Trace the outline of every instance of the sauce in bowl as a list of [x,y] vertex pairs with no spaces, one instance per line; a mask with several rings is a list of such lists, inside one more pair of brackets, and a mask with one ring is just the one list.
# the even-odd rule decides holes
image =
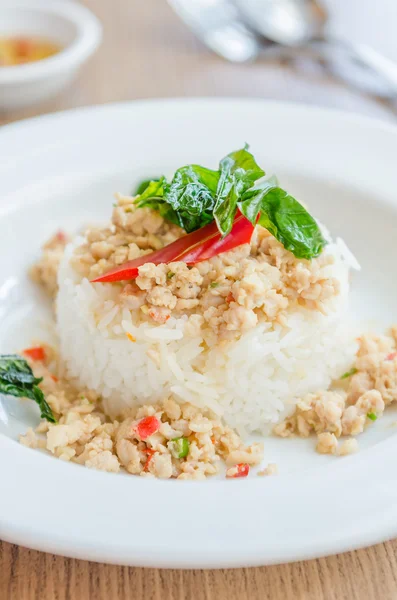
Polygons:
[[0,37],[0,67],[10,67],[42,60],[50,57],[61,51],[61,46],[47,39],[31,37],[16,36],[14,37]]

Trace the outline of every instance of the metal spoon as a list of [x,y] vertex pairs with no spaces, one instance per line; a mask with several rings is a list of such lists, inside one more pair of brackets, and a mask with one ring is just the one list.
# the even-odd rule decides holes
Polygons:
[[244,62],[255,59],[260,51],[260,44],[254,32],[246,27],[242,20],[238,10],[230,0],[168,0],[170,4],[183,21],[192,29],[199,39],[216,53],[233,62]]
[[[332,63],[339,75],[350,80],[354,79],[355,84],[377,94],[397,96],[397,65],[373,49],[365,45],[357,44],[330,36],[327,32],[328,14],[324,6],[317,0],[232,0],[247,24],[267,38],[282,45],[292,47],[304,46],[309,44],[316,49]],[[371,80],[367,78],[370,71],[374,75]],[[382,79],[382,85],[380,85],[379,75]]]
[[246,22],[266,38],[283,45],[290,46],[299,46],[314,39],[318,39],[323,36],[324,28],[327,22],[328,16],[324,8],[314,0],[234,0],[235,5]]
[[[247,27],[238,6],[231,0],[167,0],[177,14],[202,42],[220,56],[232,62],[244,62],[253,61],[259,56],[269,59],[286,59],[293,58],[296,53],[294,48],[287,45],[278,44],[260,37],[255,31],[253,27]],[[312,57],[317,56],[319,52],[308,46],[305,50],[306,54]]]

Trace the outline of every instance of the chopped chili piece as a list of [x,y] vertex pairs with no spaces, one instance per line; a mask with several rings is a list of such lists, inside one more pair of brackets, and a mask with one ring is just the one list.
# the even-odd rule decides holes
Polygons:
[[23,354],[27,356],[31,359],[37,361],[42,361],[46,359],[46,355],[43,347],[34,347],[23,350]]
[[159,323],[163,323],[167,322],[171,315],[167,314],[163,314],[159,311],[155,309],[151,309],[148,313],[151,318],[155,321]]
[[387,361],[391,361],[395,359],[397,355],[397,352],[393,352],[389,354],[386,358]]
[[145,452],[147,455],[147,459],[143,468],[144,471],[147,472],[149,468],[149,466],[154,454],[156,453],[156,451],[150,448],[146,448],[145,451]]
[[250,242],[254,227],[241,213],[237,213],[232,230],[226,237],[222,238],[215,221],[191,233],[180,238],[161,249],[137,258],[122,265],[91,281],[94,282],[115,282],[134,279],[138,276],[139,267],[147,263],[159,264],[182,261],[189,265],[193,265],[206,260],[243,244]]
[[226,477],[229,478],[238,478],[247,477],[249,473],[250,468],[248,464],[244,463],[240,463],[228,469],[226,473]]
[[66,237],[65,233],[61,230],[60,230],[56,233],[56,237],[59,242],[64,242],[66,241]]
[[59,380],[55,375],[51,375],[51,379],[55,382],[58,382]]
[[234,301],[234,297],[232,293],[230,292],[226,298],[226,302],[230,304],[230,303]]
[[154,416],[147,416],[140,420],[136,428],[136,430],[142,441],[146,439],[158,431],[161,425],[160,421]]

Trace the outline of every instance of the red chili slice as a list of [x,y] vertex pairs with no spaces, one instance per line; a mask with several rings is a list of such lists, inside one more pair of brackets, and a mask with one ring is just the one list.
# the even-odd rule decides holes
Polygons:
[[390,353],[386,358],[386,361],[390,361],[394,360],[397,356],[397,352],[392,352],[394,353]]
[[184,236],[161,249],[128,262],[91,281],[94,282],[114,282],[135,279],[138,275],[138,268],[144,264],[149,263],[159,264],[182,261],[190,265],[196,264],[241,245],[247,243],[251,240],[254,227],[241,213],[237,213],[232,230],[224,239],[220,233],[215,221],[198,230]]
[[41,361],[45,360],[46,356],[45,352],[43,347],[34,347],[23,350],[23,354],[36,361]]
[[249,473],[250,468],[248,464],[244,463],[240,463],[228,470],[228,472],[233,470],[233,474],[227,475],[229,474],[225,475],[229,478],[238,478],[247,477]]
[[205,240],[196,248],[183,255],[181,259],[188,264],[196,264],[233,249],[250,241],[255,227],[239,212],[235,218],[232,230],[224,239],[217,229],[217,235],[210,239]]
[[136,430],[142,441],[146,439],[159,430],[161,424],[157,417],[153,416],[147,416],[142,419],[137,425]]

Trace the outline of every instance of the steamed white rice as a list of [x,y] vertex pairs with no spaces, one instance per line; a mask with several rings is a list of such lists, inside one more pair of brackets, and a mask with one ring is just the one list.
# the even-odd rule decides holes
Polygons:
[[237,340],[208,349],[200,336],[193,338],[184,337],[184,327],[187,317],[169,319],[165,325],[137,321],[137,314],[119,306],[117,302],[120,287],[113,284],[92,284],[78,275],[69,264],[73,249],[81,243],[81,238],[67,248],[58,273],[59,292],[57,300],[57,315],[61,354],[68,376],[78,381],[79,385],[93,389],[103,396],[106,410],[111,416],[116,416],[128,407],[160,401],[169,394],[198,406],[208,406],[225,419],[226,423],[243,434],[254,431],[266,432],[270,426],[293,412],[297,399],[308,393],[327,388],[331,382],[350,367],[356,347],[344,324],[349,288],[349,267],[348,254],[341,243],[327,245],[326,252],[334,254],[335,260],[328,273],[340,281],[341,293],[335,300],[328,315],[297,306],[288,312],[285,327],[275,323],[261,323]]

